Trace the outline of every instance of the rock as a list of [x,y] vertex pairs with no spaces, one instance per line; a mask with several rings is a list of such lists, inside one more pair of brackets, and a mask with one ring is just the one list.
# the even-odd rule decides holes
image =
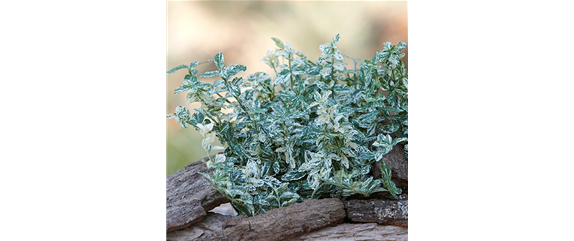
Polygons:
[[224,240],[280,240],[294,237],[325,227],[343,222],[345,215],[344,205],[339,199],[333,198],[327,199],[307,199],[300,203],[296,203],[289,206],[270,210],[265,214],[247,218],[229,220],[223,226],[223,230]]
[[[401,200],[382,200],[378,199],[341,201],[335,198],[325,199],[308,199],[300,203],[296,203],[286,207],[270,210],[265,214],[252,217],[222,215],[218,213],[209,212],[204,219],[186,228],[167,233],[167,241],[210,240],[325,240],[408,240],[408,213],[406,195],[400,195]],[[367,223],[345,223],[330,227],[328,227],[342,222],[346,215],[352,222],[369,222]],[[393,226],[384,226],[380,224],[395,225]]]
[[194,223],[201,221],[206,216],[208,211],[220,205],[229,201],[215,189],[209,185],[209,180],[197,172],[212,174],[213,170],[208,170],[206,165],[201,161],[196,161],[186,165],[184,171],[180,170],[168,176],[166,180],[166,228],[167,232],[187,227]]
[[224,240],[224,237],[222,231],[223,224],[228,220],[240,218],[241,217],[225,215],[210,212],[206,215],[204,219],[186,228],[174,231],[167,233],[167,241],[175,241],[206,240]]
[[[392,180],[398,188],[404,189],[408,188],[408,160],[404,152],[404,147],[400,144],[396,144],[391,151],[385,155],[381,161],[385,161],[389,166],[392,172]],[[376,162],[373,166],[372,173],[375,179],[381,178],[381,171],[380,162]]]
[[404,227],[408,227],[408,199],[395,200],[368,199],[370,200],[347,200],[343,202],[345,206],[347,218],[354,222],[377,223]]
[[209,211],[210,212],[218,213],[223,215],[227,215],[236,216],[237,214],[231,204],[232,203],[225,203]]
[[346,240],[353,241],[358,240],[397,241],[408,241],[408,229],[403,227],[378,225],[375,223],[343,223],[333,227],[326,227],[313,232],[309,233],[287,240],[288,241],[320,240],[328,241],[333,240],[341,241]]

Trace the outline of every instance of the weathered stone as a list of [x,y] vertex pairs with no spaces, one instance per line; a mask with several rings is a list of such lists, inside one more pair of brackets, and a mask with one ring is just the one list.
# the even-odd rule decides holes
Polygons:
[[223,230],[224,240],[280,240],[295,237],[305,233],[335,224],[343,222],[345,216],[344,205],[339,199],[333,198],[327,199],[307,199],[300,203],[296,203],[289,206],[270,210],[265,214],[247,218],[229,220],[223,226]]
[[[238,217],[236,216],[223,215],[216,213],[208,213],[203,220],[183,229],[167,233],[167,241],[192,241],[190,240],[202,241],[215,240],[213,241],[234,240],[275,240],[287,240],[291,241],[310,240],[377,240],[394,240],[399,241],[408,240],[408,229],[403,227],[378,225],[375,223],[342,223],[335,226],[320,228],[310,232],[302,233],[295,233],[296,236],[286,239],[280,235],[275,235],[275,237],[265,237],[263,231],[256,235],[250,235],[247,233],[255,233],[261,230],[256,227],[257,223],[251,223],[251,230],[232,228],[238,226],[228,226],[241,222],[248,219],[243,216]],[[279,227],[271,230],[272,232],[283,233],[289,233]],[[225,232],[223,228],[226,227],[229,229]],[[260,216],[268,215],[266,214]]]
[[[408,226],[408,206],[407,195],[398,195],[399,200],[377,199],[340,201],[336,199],[311,199],[285,207],[271,210],[265,214],[252,217],[223,215],[209,212],[204,219],[184,229],[174,231],[167,234],[167,241],[210,240],[340,240],[407,240]],[[353,222],[367,222],[365,223],[346,223],[332,227],[328,226],[342,222],[345,215]],[[393,226],[376,225],[378,223]]]
[[[408,188],[408,159],[405,155],[404,150],[404,145],[399,144],[394,146],[392,150],[384,156],[381,161],[385,161],[389,166],[392,172],[392,180],[396,185],[398,187],[403,189]],[[374,164],[371,172],[375,179],[381,178],[381,172],[380,161]]]
[[313,232],[304,234],[294,238],[286,240],[289,241],[320,240],[328,241],[333,240],[343,241],[344,240],[352,241],[361,240],[392,241],[408,241],[408,229],[403,227],[378,225],[375,223],[343,223],[333,227],[326,227]]
[[223,223],[229,220],[239,218],[241,217],[225,215],[210,212],[206,215],[204,219],[186,228],[174,231],[167,233],[167,241],[185,241],[198,240],[196,241],[205,240],[225,240],[222,231]]
[[224,215],[229,215],[234,216],[237,214],[231,204],[232,203],[225,203],[209,211],[211,212],[218,213]]
[[408,200],[404,199],[400,200],[390,200],[370,199],[368,200],[347,200],[343,202],[346,210],[347,218],[354,222],[378,223],[397,226],[408,227]]
[[209,180],[198,172],[212,174],[213,171],[206,166],[202,161],[196,161],[186,165],[184,171],[180,170],[166,177],[166,226],[167,232],[187,227],[192,224],[201,221],[208,211],[220,205],[229,201],[215,189],[209,185]]

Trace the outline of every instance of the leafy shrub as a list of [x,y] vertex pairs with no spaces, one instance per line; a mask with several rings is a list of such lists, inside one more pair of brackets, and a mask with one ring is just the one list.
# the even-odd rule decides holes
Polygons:
[[[320,45],[321,55],[318,61],[312,62],[300,52],[293,49],[289,43],[273,38],[278,48],[269,52],[262,60],[275,71],[275,78],[263,72],[254,73],[245,78],[232,77],[237,73],[246,70],[246,66],[234,64],[226,66],[223,54],[218,52],[213,59],[218,70],[199,74],[195,67],[208,61],[177,66],[166,73],[184,69],[188,71],[181,86],[175,89],[175,94],[187,91],[187,103],[200,102],[201,106],[192,115],[184,106],[179,106],[167,117],[175,119],[185,128],[190,124],[204,137],[202,145],[209,157],[212,152],[224,150],[224,154],[218,154],[206,161],[207,167],[215,169],[212,176],[204,174],[216,189],[231,201],[233,206],[242,213],[251,216],[261,214],[271,209],[289,205],[303,199],[318,198],[324,194],[341,198],[356,194],[369,195],[376,192],[387,191],[395,197],[402,192],[391,180],[391,171],[387,163],[381,162],[382,179],[375,179],[369,174],[372,166],[399,143],[407,143],[408,125],[408,77],[406,67],[400,60],[405,54],[400,52],[407,45],[403,42],[393,45],[389,42],[369,60],[355,59],[341,53],[336,46],[340,39],[338,34],[330,43]],[[222,78],[212,84],[198,81],[198,77],[212,77],[218,75]],[[353,69],[347,69],[344,56],[353,60]],[[228,148],[214,146],[215,135]],[[221,109],[232,109],[232,113],[224,113]],[[404,152],[408,157],[408,144]],[[275,92],[279,85],[283,89]]]

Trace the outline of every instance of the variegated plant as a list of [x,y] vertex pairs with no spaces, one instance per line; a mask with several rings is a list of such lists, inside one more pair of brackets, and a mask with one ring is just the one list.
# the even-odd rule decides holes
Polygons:
[[[289,43],[273,38],[278,48],[269,52],[262,60],[274,70],[275,78],[263,72],[254,73],[245,78],[232,77],[247,68],[242,65],[225,65],[223,53],[216,53],[214,60],[217,70],[199,74],[195,67],[208,61],[177,66],[166,73],[184,69],[188,71],[181,86],[175,90],[175,94],[186,91],[188,103],[201,102],[201,108],[195,109],[192,115],[185,107],[179,106],[167,117],[176,119],[184,128],[191,124],[204,138],[202,144],[208,156],[217,151],[225,151],[206,162],[214,171],[212,176],[204,174],[211,181],[213,186],[232,202],[233,206],[242,213],[251,216],[264,213],[268,210],[292,204],[303,199],[318,198],[324,194],[342,198],[355,194],[369,195],[376,192],[389,191],[393,196],[402,193],[391,180],[391,171],[388,165],[381,161],[382,179],[375,179],[369,174],[374,162],[379,162],[397,143],[405,144],[404,148],[407,155],[408,113],[408,75],[405,66],[400,60],[405,54],[400,52],[406,45],[403,41],[393,46],[389,42],[368,61],[344,56],[353,61],[353,68],[349,69],[336,45],[340,40],[338,34],[331,42],[319,46],[322,53],[318,61],[310,61],[300,52],[293,49]],[[221,76],[214,84],[198,81],[198,77],[208,77]],[[225,147],[212,146],[216,135]],[[232,113],[224,113],[221,109],[231,109]]]

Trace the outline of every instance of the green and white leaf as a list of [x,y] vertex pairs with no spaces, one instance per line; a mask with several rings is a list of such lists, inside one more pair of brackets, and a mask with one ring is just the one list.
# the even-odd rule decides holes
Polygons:
[[234,64],[232,65],[225,66],[221,72],[221,75],[222,77],[227,79],[231,77],[241,71],[245,71],[246,70],[246,66]]
[[220,52],[216,54],[214,58],[214,61],[216,65],[216,67],[220,69],[223,68],[224,64],[225,63],[223,54]]
[[277,46],[278,47],[282,49],[285,48],[285,47],[282,41],[277,38],[273,37],[272,40],[274,41]]
[[219,71],[210,71],[203,73],[197,76],[200,77],[211,77],[219,75]]
[[188,66],[186,65],[180,65],[176,67],[175,67],[165,73],[169,74],[172,73],[180,69],[188,68]]

